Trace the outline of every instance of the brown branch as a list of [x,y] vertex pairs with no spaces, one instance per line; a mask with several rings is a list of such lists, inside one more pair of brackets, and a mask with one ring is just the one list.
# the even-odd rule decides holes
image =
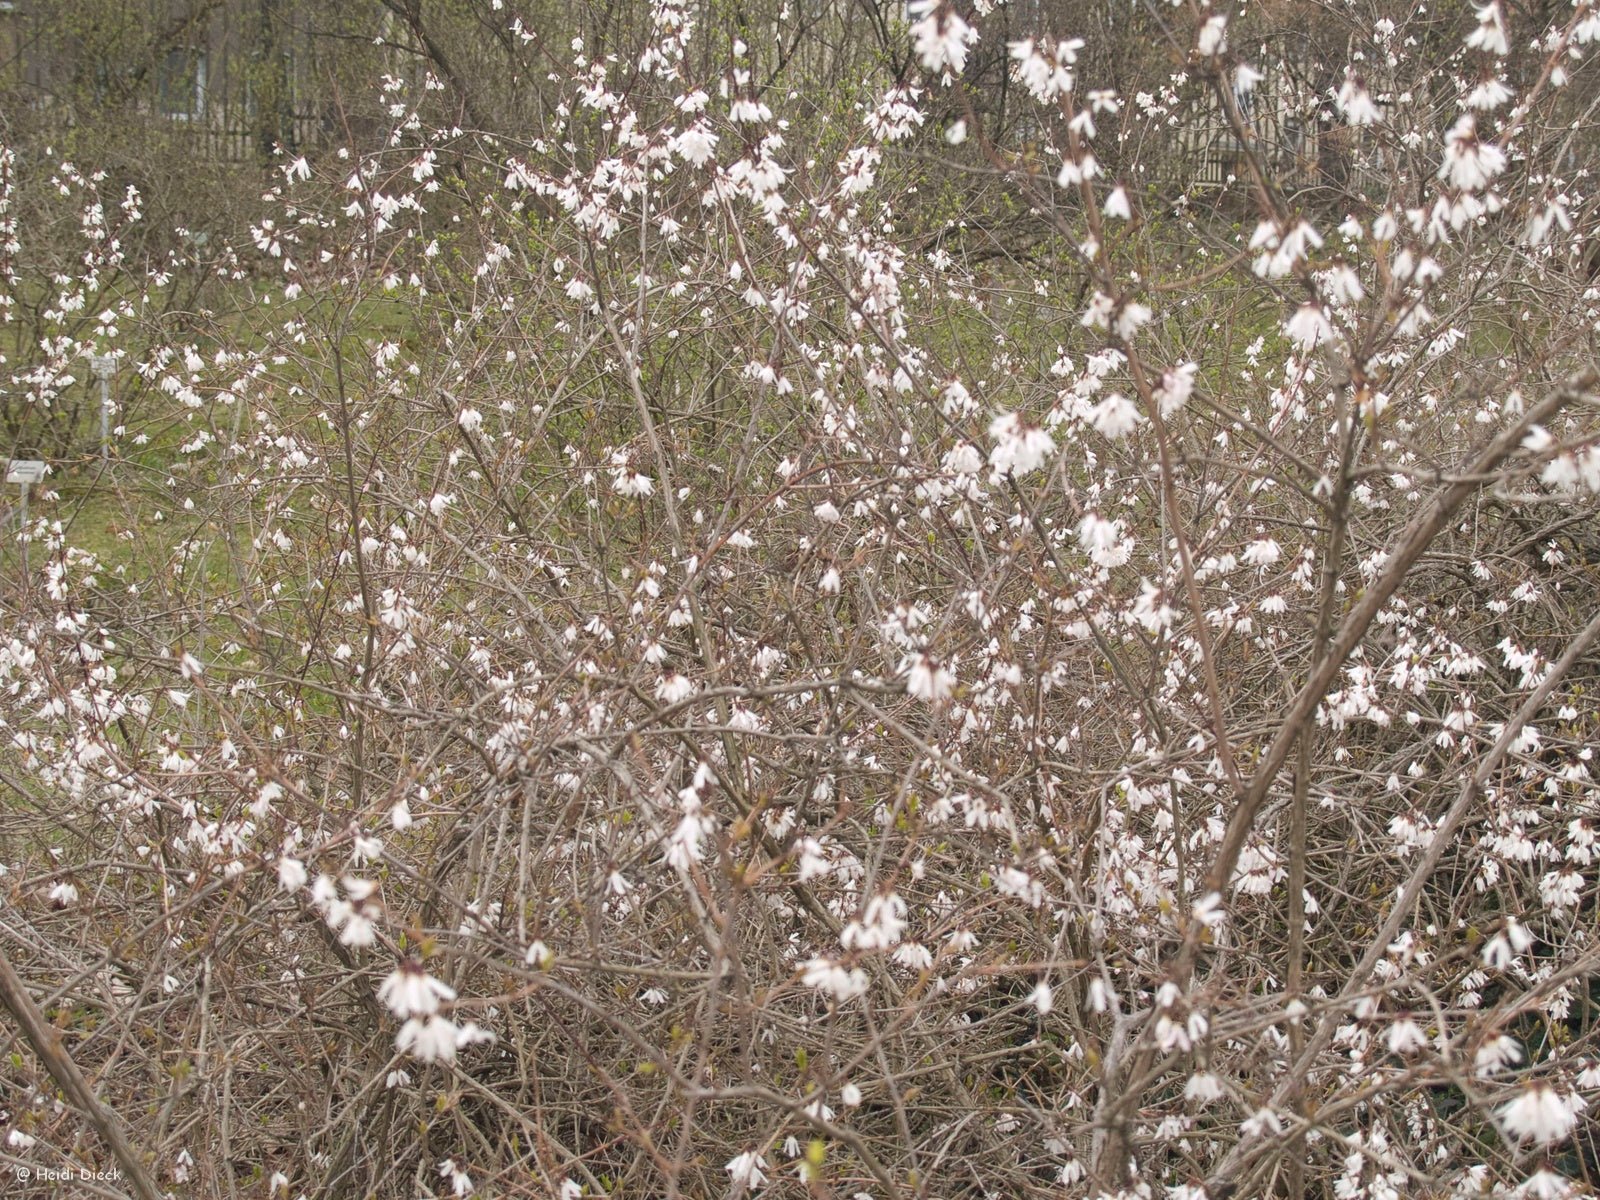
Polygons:
[[15,1019],[33,1050],[62,1091],[87,1117],[127,1175],[139,1200],[163,1200],[163,1193],[156,1185],[144,1162],[129,1140],[116,1113],[97,1100],[88,1082],[63,1045],[59,1032],[48,1024],[4,953],[0,950],[0,1001]]
[[[1462,474],[1466,477],[1439,490],[1404,530],[1383,572],[1365,591],[1339,627],[1326,654],[1308,678],[1265,751],[1245,795],[1230,816],[1222,845],[1204,879],[1206,891],[1225,891],[1256,818],[1301,731],[1359,641],[1455,511],[1482,486],[1475,477],[1489,474],[1519,445],[1529,426],[1542,424],[1600,382],[1600,372],[1591,367],[1570,378],[1562,387],[1493,439]],[[1190,962],[1198,942],[1198,930],[1192,929],[1185,943],[1184,962]]]
[[[1448,847],[1471,806],[1528,722],[1537,714],[1572,667],[1600,638],[1600,613],[1596,614],[1573,640],[1536,689],[1502,729],[1494,744],[1465,782],[1455,802],[1441,820],[1427,848],[1370,945],[1337,997],[1326,1005],[1329,1014],[1272,1094],[1269,1107],[1279,1107],[1300,1085],[1318,1055],[1329,1045],[1339,1024],[1337,1016],[1364,986],[1366,979],[1400,931],[1401,926]],[[1207,1184],[1208,1194],[1219,1196],[1229,1194],[1225,1184],[1235,1178],[1239,1164],[1247,1152],[1246,1143],[1240,1142],[1228,1153]]]

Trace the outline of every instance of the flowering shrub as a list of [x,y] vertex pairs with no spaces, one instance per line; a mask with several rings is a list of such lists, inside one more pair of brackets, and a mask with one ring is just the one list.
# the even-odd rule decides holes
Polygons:
[[[1596,676],[1594,492],[1600,489],[1585,87],[1600,15],[1589,6],[1433,12],[1314,10],[1348,48],[1349,68],[1293,112],[1272,14],[1172,8],[1161,28],[1181,65],[1158,92],[1124,96],[1088,75],[1098,51],[1073,28],[1029,28],[1004,53],[1031,111],[1015,137],[964,72],[1016,14],[996,3],[913,0],[900,30],[907,71],[861,81],[846,128],[769,79],[776,50],[678,0],[652,0],[634,43],[550,60],[566,99],[520,141],[453,128],[435,82],[388,81],[388,139],[288,161],[247,238],[123,283],[74,270],[26,279],[27,228],[0,227],[5,288],[56,288],[60,312],[105,310],[97,326],[22,351],[11,381],[43,420],[96,337],[147,401],[92,481],[59,470],[11,554],[1,655],[7,1007],[58,1027],[9,1062],[5,1151],[14,1161],[116,1160],[148,1195],[954,1196],[1567,1195],[1594,1169],[1586,1095],[1600,1084],[1593,1020]],[[999,264],[927,195],[974,176],[1035,239]],[[1216,191],[1151,178],[1197,128],[1228,149]],[[1264,135],[1268,108],[1320,130],[1316,163]],[[180,322],[157,303],[178,276],[207,279],[208,308]],[[66,197],[99,206],[93,179],[61,168]],[[30,166],[0,157],[7,198]]]

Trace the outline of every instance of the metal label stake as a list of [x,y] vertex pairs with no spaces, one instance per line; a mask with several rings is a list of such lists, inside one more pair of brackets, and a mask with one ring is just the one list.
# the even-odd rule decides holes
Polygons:
[[91,370],[100,382],[100,438],[102,459],[108,461],[109,457],[109,419],[111,406],[109,384],[111,378],[115,370],[116,362],[115,356],[110,354],[92,354],[88,356]]
[[22,535],[22,550],[24,575],[28,571],[27,536],[29,491],[31,486],[44,480],[46,472],[46,463],[41,460],[9,460],[5,480],[7,484],[20,484],[20,515]]

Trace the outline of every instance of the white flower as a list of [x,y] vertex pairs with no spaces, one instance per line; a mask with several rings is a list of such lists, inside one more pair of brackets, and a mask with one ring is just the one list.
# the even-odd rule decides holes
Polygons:
[[1081,157],[1065,159],[1056,179],[1058,186],[1071,187],[1077,186],[1095,177],[1098,173],[1098,163],[1092,153],[1084,152]]
[[917,128],[925,123],[926,115],[916,104],[921,89],[909,86],[895,86],[885,92],[879,104],[865,116],[864,123],[874,136],[886,142],[898,141],[911,136]]
[[1264,568],[1278,562],[1281,557],[1281,547],[1274,539],[1264,538],[1250,543],[1244,550],[1241,557],[1244,563]]
[[1091,408],[1088,414],[1089,423],[1101,434],[1110,440],[1119,440],[1135,429],[1144,419],[1134,404],[1121,394],[1113,393]]
[[1468,107],[1480,111],[1491,111],[1504,105],[1511,97],[1512,91],[1505,83],[1496,78],[1482,80],[1468,97],[1466,103]]
[[[1474,1073],[1480,1077],[1487,1077],[1516,1064],[1522,1057],[1522,1051],[1519,1043],[1512,1037],[1502,1034],[1485,1042],[1476,1052],[1474,1058]],[[1578,1079],[1582,1085],[1582,1074]]]
[[457,422],[460,428],[465,432],[471,433],[476,431],[481,427],[483,420],[482,414],[475,408],[468,407],[461,410],[457,417]]
[[969,49],[978,39],[978,33],[962,19],[947,0],[912,0],[907,10],[915,22],[911,29],[915,51],[925,71],[936,74],[948,71],[957,75],[963,70]]
[[1123,304],[1118,311],[1113,325],[1117,336],[1124,341],[1131,341],[1139,330],[1150,321],[1153,315],[1152,311],[1147,305],[1134,301],[1130,301]]
[[1197,42],[1198,53],[1203,57],[1215,57],[1226,47],[1226,30],[1227,18],[1219,14],[1209,18],[1201,28]]
[[1582,478],[1575,457],[1570,454],[1562,454],[1550,460],[1541,473],[1541,481],[1550,486],[1559,490],[1574,490]]
[[1580,1194],[1577,1188],[1567,1178],[1547,1169],[1543,1169],[1536,1172],[1509,1194],[1517,1200],[1567,1200]]
[[678,823],[668,839],[668,847],[665,857],[667,862],[676,870],[687,870],[695,863],[703,860],[703,840],[708,828],[708,821],[699,814],[696,803],[696,811],[687,813]]
[[654,481],[647,475],[622,468],[613,473],[613,490],[620,495],[636,498],[650,497],[654,491]]
[[353,948],[369,948],[376,942],[376,927],[372,918],[363,912],[350,912],[345,919],[339,940],[343,945]]
[[765,1159],[756,1151],[745,1151],[736,1156],[727,1163],[725,1167],[734,1185],[754,1189],[763,1185],[767,1179],[765,1171],[768,1165]]
[[1504,151],[1492,143],[1480,141],[1477,135],[1475,118],[1470,114],[1463,114],[1446,136],[1446,152],[1437,176],[1452,186],[1466,192],[1481,190],[1506,168],[1507,159]]
[[542,940],[535,939],[526,950],[524,960],[526,964],[540,970],[548,970],[554,961],[555,955]]
[[1337,96],[1338,106],[1350,126],[1363,126],[1378,123],[1381,114],[1361,78],[1351,74],[1346,79]]
[[970,416],[978,407],[978,403],[960,379],[947,379],[939,391],[939,405],[947,416]]
[[474,1191],[474,1184],[465,1170],[458,1167],[451,1159],[446,1159],[440,1165],[438,1171],[440,1176],[450,1180],[453,1194],[458,1197],[469,1195]]
[[1487,53],[1502,56],[1510,51],[1502,12],[1498,0],[1494,1],[1475,10],[1479,25],[1465,40],[1468,48],[1481,50]]
[[1131,546],[1125,539],[1122,523],[1117,520],[1108,521],[1095,512],[1089,512],[1080,522],[1078,529],[1079,545],[1095,564],[1108,569],[1120,566],[1127,562],[1131,553]]
[[1424,1030],[1413,1020],[1406,1016],[1392,1024],[1387,1032],[1385,1041],[1390,1053],[1397,1055],[1407,1055],[1426,1046],[1427,1040]]
[[1270,1107],[1261,1107],[1240,1125],[1240,1134],[1245,1137],[1261,1136],[1269,1133],[1275,1135],[1283,1133],[1282,1121]]
[[1502,934],[1497,934],[1486,942],[1481,957],[1485,966],[1493,970],[1503,970],[1512,961],[1513,955],[1507,938]]
[[1040,1015],[1047,1015],[1053,1008],[1053,991],[1047,981],[1040,981],[1029,994],[1028,1001]]
[[264,818],[271,809],[272,804],[282,797],[285,791],[282,785],[274,781],[269,781],[260,788],[257,798],[249,806],[251,812],[258,820]]
[[1033,907],[1038,907],[1043,901],[1043,886],[1025,871],[1013,866],[1005,866],[994,873],[994,885],[1001,894],[1013,896],[1025,901]]
[[286,856],[279,860],[277,871],[278,881],[281,889],[287,892],[296,892],[306,885],[309,873],[303,863],[294,858]]
[[932,964],[933,960],[931,952],[924,946],[916,942],[903,942],[896,948],[891,957],[896,964],[917,971],[927,970]]
[[1198,365],[1192,362],[1185,362],[1164,372],[1161,383],[1154,393],[1161,417],[1165,420],[1185,405],[1193,393]]
[[1270,846],[1263,844],[1245,845],[1238,858],[1233,886],[1245,895],[1266,895],[1285,874],[1278,855]]
[[655,690],[655,697],[668,704],[675,704],[693,694],[695,690],[694,683],[680,673],[674,673],[662,679]]
[[396,1036],[396,1049],[424,1062],[454,1063],[458,1044],[458,1028],[446,1017],[431,1015],[421,1019],[413,1017],[405,1022]]
[[832,865],[822,852],[822,846],[815,838],[805,837],[796,842],[795,850],[798,857],[797,872],[800,883],[804,883],[814,878],[825,876],[831,872]]
[[902,664],[901,673],[905,676],[907,692],[912,698],[931,703],[940,703],[950,697],[955,681],[955,676],[924,653],[912,656]]
[[719,136],[712,132],[705,122],[701,121],[678,135],[673,141],[673,150],[687,162],[696,167],[703,166],[713,159]]
[[1104,208],[1105,215],[1109,218],[1126,220],[1131,218],[1132,214],[1131,206],[1125,188],[1119,185],[1110,194],[1107,198]]
[[815,517],[820,521],[826,524],[838,523],[841,518],[840,510],[830,501],[826,501],[814,507],[813,512]]
[[747,96],[735,99],[730,106],[729,119],[736,123],[759,124],[771,119],[772,113],[767,105]]
[[848,970],[834,962],[821,958],[808,961],[803,968],[802,981],[805,985],[829,994],[841,1004],[866,993],[870,984],[866,972],[859,968]]
[[1050,103],[1063,93],[1071,91],[1074,85],[1072,68],[1083,45],[1081,38],[1058,42],[1053,51],[1047,44],[1028,40],[1008,43],[1008,53],[1016,63],[1017,76],[1035,99],[1043,103]]
[[1025,475],[1041,467],[1055,449],[1054,441],[1044,429],[1027,424],[1015,412],[999,415],[991,424],[988,433],[997,442],[990,454],[989,463],[997,474]]
[[1227,916],[1222,896],[1219,892],[1213,891],[1207,893],[1194,903],[1191,911],[1192,919],[1207,928],[1217,928],[1226,922]]
[[1319,305],[1308,303],[1302,305],[1286,324],[1285,332],[1301,349],[1310,349],[1332,338],[1334,334],[1333,326]]
[[403,1018],[433,1015],[438,1011],[441,1000],[454,1000],[457,994],[450,986],[428,975],[418,960],[407,957],[379,986],[377,994],[395,1016]]
[[1347,266],[1341,265],[1329,270],[1325,277],[1326,295],[1336,303],[1349,305],[1358,302],[1364,297],[1365,292],[1356,273]]
[[1184,1093],[1186,1099],[1198,1104],[1203,1105],[1223,1096],[1224,1090],[1217,1076],[1209,1072],[1201,1072],[1190,1077],[1185,1086]]
[[945,141],[952,146],[962,144],[967,138],[967,124],[965,119],[958,119],[949,126],[944,134]]
[[1577,1115],[1587,1107],[1582,1098],[1574,1093],[1559,1095],[1542,1082],[1523,1091],[1519,1096],[1502,1107],[1498,1114],[1505,1133],[1514,1141],[1531,1140],[1545,1146],[1566,1139],[1576,1125]]
[[1086,328],[1109,329],[1110,321],[1116,309],[1116,303],[1109,295],[1097,290],[1091,298],[1080,323]]
[[1528,245],[1538,245],[1545,241],[1551,229],[1558,226],[1563,231],[1570,231],[1573,227],[1568,205],[1568,198],[1564,195],[1558,195],[1545,201],[1543,205],[1529,217],[1524,236]]
[[49,891],[49,899],[53,905],[59,908],[66,908],[76,904],[79,899],[78,889],[71,883],[67,881],[59,881]]
[[945,943],[946,948],[952,953],[959,954],[968,953],[978,945],[978,937],[968,929],[957,929],[948,936]]
[[876,950],[892,947],[900,941],[906,928],[907,904],[898,894],[892,892],[870,898],[860,919],[851,921],[840,934],[841,945],[846,949]]

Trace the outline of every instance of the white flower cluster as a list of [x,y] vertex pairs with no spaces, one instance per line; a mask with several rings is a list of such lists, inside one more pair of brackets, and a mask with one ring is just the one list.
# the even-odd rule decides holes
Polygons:
[[871,897],[860,917],[850,922],[840,934],[841,945],[848,950],[886,950],[899,943],[907,926],[907,906],[904,900],[894,892]]
[[990,424],[989,433],[996,443],[989,456],[989,464],[997,476],[1022,476],[1039,469],[1055,450],[1055,444],[1049,433],[1041,427],[1028,423],[1016,413],[1006,413],[995,418]]
[[1587,1102],[1575,1092],[1560,1093],[1543,1083],[1535,1083],[1499,1109],[1500,1124],[1508,1136],[1515,1141],[1532,1141],[1540,1145],[1547,1145],[1567,1139],[1577,1124],[1578,1115],[1587,1109]]
[[1017,76],[1033,97],[1041,103],[1049,103],[1074,89],[1073,67],[1084,44],[1081,39],[1058,41],[1053,45],[1028,39],[1008,44],[1008,53],[1015,63]]
[[666,840],[666,861],[676,870],[685,871],[704,858],[703,840],[716,830],[716,821],[704,811],[702,796],[706,789],[715,782],[715,774],[708,763],[701,761],[695,768],[690,784],[678,792],[681,817]]
[[847,968],[835,961],[819,958],[806,962],[802,972],[802,983],[826,994],[838,1003],[845,1003],[866,993],[869,986],[869,978],[862,968]]
[[908,694],[915,699],[932,704],[942,703],[952,695],[956,678],[952,671],[941,665],[925,653],[917,653],[908,657],[902,665],[901,673],[904,677]]
[[1350,126],[1363,126],[1375,124],[1381,119],[1381,112],[1368,90],[1364,79],[1352,71],[1347,76],[1337,96],[1336,104]]
[[1460,116],[1445,138],[1445,155],[1438,172],[1439,179],[1464,192],[1482,191],[1505,169],[1507,162],[1506,152],[1496,143],[1481,140],[1478,135],[1476,118],[1469,113]]
[[924,69],[930,73],[943,76],[946,82],[963,71],[970,48],[978,41],[978,33],[957,12],[949,0],[911,0],[906,12],[914,19],[911,31],[915,53]]
[[424,1062],[453,1063],[460,1048],[495,1040],[493,1033],[472,1022],[459,1024],[440,1013],[441,1002],[455,1001],[457,992],[448,985],[428,975],[419,960],[407,957],[380,985],[377,994],[393,1014],[404,1022],[397,1034],[395,1044],[398,1051]]

